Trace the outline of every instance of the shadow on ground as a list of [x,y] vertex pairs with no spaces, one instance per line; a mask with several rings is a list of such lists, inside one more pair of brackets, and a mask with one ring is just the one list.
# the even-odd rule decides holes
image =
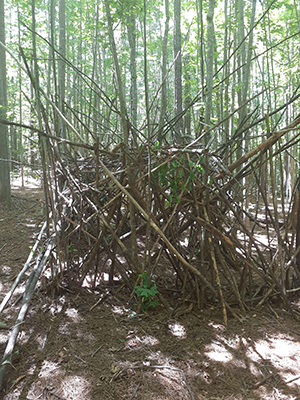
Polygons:
[[[131,309],[124,307],[122,293],[114,294],[112,289],[111,297],[90,311],[97,299],[93,295],[82,292],[62,294],[53,301],[41,292],[35,299],[20,336],[11,368],[7,377],[5,400],[48,398],[81,400],[100,399],[264,399],[299,399],[300,336],[297,332],[297,322],[283,311],[277,310],[278,319],[268,308],[258,311],[250,310],[243,323],[231,319],[226,329],[218,319],[218,310],[203,311],[190,311],[185,315],[171,317],[163,308],[154,310],[147,315],[137,316]],[[4,350],[3,337],[1,341]]]

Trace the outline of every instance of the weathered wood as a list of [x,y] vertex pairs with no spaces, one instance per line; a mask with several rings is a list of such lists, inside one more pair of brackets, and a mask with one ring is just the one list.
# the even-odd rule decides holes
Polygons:
[[31,250],[26,262],[25,263],[22,269],[19,273],[12,286],[8,293],[5,296],[0,306],[0,313],[1,313],[10,299],[25,272],[26,272],[34,255],[41,240],[43,234],[46,228],[47,223],[45,222],[43,225],[38,237],[32,249]]
[[[277,142],[282,136],[291,131],[295,129],[300,123],[300,113],[294,120],[293,122],[284,128],[276,132],[271,136],[264,141],[259,145],[241,157],[233,163],[226,168],[231,173],[251,158],[260,152],[265,150],[269,148]],[[226,171],[222,171],[222,172],[214,178],[217,179],[221,179],[225,174],[226,176]]]
[[36,263],[35,267],[30,276],[24,293],[22,303],[14,326],[12,329],[11,334],[6,347],[4,354],[2,358],[0,369],[0,391],[2,388],[3,382],[8,366],[12,364],[12,356],[14,348],[21,326],[24,322],[34,291],[35,287],[40,276],[47,262],[49,256],[54,244],[52,237],[48,242],[46,247],[40,254]]

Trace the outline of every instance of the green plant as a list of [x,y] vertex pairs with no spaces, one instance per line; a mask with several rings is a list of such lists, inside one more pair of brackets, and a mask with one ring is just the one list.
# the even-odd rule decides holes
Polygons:
[[154,297],[158,294],[158,292],[156,284],[155,284],[150,280],[148,276],[148,272],[147,271],[144,273],[139,275],[143,280],[143,284],[141,285],[135,286],[135,293],[137,296],[142,298],[142,309],[145,310],[149,309],[151,307],[156,307],[158,304],[158,299]]

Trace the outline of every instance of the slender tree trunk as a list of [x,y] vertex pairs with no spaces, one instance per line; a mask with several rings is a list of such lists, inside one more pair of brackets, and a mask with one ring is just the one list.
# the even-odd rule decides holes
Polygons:
[[[63,115],[65,114],[65,83],[66,77],[65,62],[64,60],[66,56],[66,31],[65,8],[65,0],[59,0],[59,51],[61,56],[58,61],[58,70],[59,100],[59,108]],[[64,122],[59,118],[60,123],[59,124],[59,134],[62,138],[66,138],[66,130]]]
[[[97,71],[98,67],[98,57],[97,59],[98,51],[98,44],[97,39],[98,35],[99,15],[99,8],[98,3],[95,7],[95,30],[94,34],[93,53],[93,61],[92,78],[92,82],[96,82]],[[98,103],[98,99],[97,88],[93,83],[94,90],[90,90],[89,100],[89,104],[88,121],[87,125],[90,130],[91,130],[91,120],[93,114],[93,127],[94,133],[96,133],[96,129],[95,118],[97,118],[96,113]],[[88,141],[88,135],[87,137],[87,143]],[[92,110],[93,108],[93,112],[92,114]]]
[[[247,99],[250,79],[250,72],[252,55],[253,37],[253,29],[255,17],[256,7],[256,0],[253,0],[252,7],[252,11],[250,25],[250,30],[248,47],[247,58],[246,58],[245,41],[242,45],[242,64],[244,65],[242,69],[242,86],[241,101],[240,106],[245,103]],[[244,25],[243,20],[244,16],[243,3],[240,6],[240,24],[241,40],[244,40]],[[239,114],[240,124],[243,124],[247,114],[247,106],[243,106],[241,109]],[[238,126],[241,128],[241,125]],[[242,1],[239,2],[242,3]]]
[[[244,102],[245,90],[244,92],[245,84],[245,72],[246,52],[245,41],[244,12],[244,0],[238,0],[237,3],[238,26],[238,42],[241,43],[240,50],[237,56],[238,69],[237,72],[239,87],[239,89],[237,93],[239,109],[239,117],[237,131],[242,131],[247,111],[247,107],[241,107]],[[243,138],[241,135],[237,135],[237,159],[241,158],[243,154]],[[236,190],[240,193],[240,188],[236,185]],[[239,200],[242,201],[241,195]],[[242,195],[242,193],[239,194]]]
[[129,134],[128,127],[126,119],[126,109],[125,100],[122,82],[120,69],[118,59],[116,47],[113,30],[113,25],[110,10],[109,0],[105,0],[105,4],[106,12],[108,27],[110,46],[113,58],[117,84],[118,90],[118,95],[120,103],[121,124],[124,137],[124,144],[128,149],[129,139]]
[[[36,113],[38,121],[38,126],[40,131],[43,131],[42,112],[41,105],[39,87],[40,89],[39,78],[39,71],[37,59],[36,33],[36,15],[35,0],[31,0],[32,22],[32,45],[33,67],[34,85],[33,89],[35,94],[35,103]],[[47,221],[47,233],[49,236],[49,228],[50,224],[49,215],[49,198],[48,196],[49,192],[48,187],[49,181],[49,177],[47,173],[47,161],[46,138],[40,135],[39,136],[39,144],[43,173],[44,196],[45,204],[45,209]]]
[[144,5],[143,26],[143,37],[144,57],[144,77],[145,97],[146,112],[147,126],[147,130],[149,142],[149,147],[150,145],[150,120],[149,109],[150,111],[149,102],[149,94],[148,73],[147,52],[147,28],[146,23],[147,9],[146,0],[144,0]]
[[[228,55],[230,52],[229,41],[230,43],[230,32],[231,22],[229,22],[230,18],[228,18],[228,0],[225,0],[224,8],[225,22],[224,42],[223,47],[224,48],[223,55],[223,63],[225,66],[222,72],[222,80],[229,75],[230,68],[230,64],[228,61]],[[229,139],[229,124],[230,122],[228,118],[230,108],[229,99],[229,90],[230,86],[229,83],[229,79],[226,79],[223,86],[224,92],[222,90],[222,98],[221,105],[222,119],[226,119],[224,126],[224,133],[223,140],[225,144]],[[228,28],[228,23],[230,25]]]
[[169,21],[170,17],[169,4],[169,0],[164,0],[165,20],[165,25],[163,38],[162,43],[162,49],[161,72],[161,78],[162,82],[161,95],[161,105],[159,122],[158,139],[159,143],[161,143],[163,139],[162,131],[163,129],[166,111],[167,109],[167,81],[166,83],[167,75],[167,69],[168,47]]
[[[206,85],[205,120],[206,127],[210,125],[210,122],[212,110],[212,102],[213,80],[213,64],[214,42],[214,27],[213,20],[214,16],[215,0],[209,0],[209,9],[207,15],[207,57],[206,55],[207,63],[206,77],[207,75]],[[205,139],[205,143],[207,144],[209,139],[206,134]]]
[[[174,107],[175,117],[180,115],[182,112],[182,67],[181,44],[181,0],[174,0],[174,22],[173,39],[174,65]],[[183,126],[182,119],[181,116],[175,126],[175,135],[176,141],[180,143],[182,140],[182,134]]]
[[[247,58],[244,43],[242,45],[242,61],[243,65],[242,72],[242,86],[241,103],[238,105],[242,106],[239,115],[239,127],[241,130],[244,126],[248,112],[247,105],[242,105],[246,102],[248,95],[250,78],[251,62],[252,57],[253,35],[253,30],[255,18],[256,6],[256,0],[253,0],[252,5],[252,10],[250,22],[250,29],[249,40],[248,45]],[[244,187],[245,209],[247,213],[248,211],[250,194],[249,193],[249,182],[250,178],[249,176],[244,179]],[[244,153],[248,151],[248,139],[246,133],[245,136],[241,138],[242,145],[238,155],[242,156],[242,148],[244,149]],[[240,1],[240,14],[241,28],[242,32],[241,39],[244,40],[244,24],[243,22],[244,14],[242,1]],[[249,219],[247,216],[245,219],[246,226],[250,225],[249,224]]]
[[204,49],[204,32],[203,13],[203,0],[199,0],[198,2],[199,6],[199,20],[198,25],[200,21],[200,61],[201,65],[200,69],[201,73],[201,98],[202,102],[204,99],[204,95],[203,97],[204,91],[204,66],[205,62]]
[[[186,109],[190,103],[192,102],[191,94],[191,84],[190,63],[190,56],[188,53],[184,58],[184,103]],[[184,134],[186,138],[187,142],[191,141],[191,113],[190,108],[186,113],[184,117]]]
[[[20,127],[19,130],[19,151],[20,155],[21,171],[21,184],[22,190],[24,187],[24,175],[23,154],[23,134],[22,127]],[[19,67],[19,78],[18,76],[19,82],[19,121],[21,125],[22,123],[23,118],[22,99],[22,70],[20,66]],[[19,46],[21,46],[20,21],[20,15],[19,6],[18,9],[18,34]],[[19,60],[21,66],[21,56],[19,53]]]
[[[10,208],[11,202],[10,178],[9,163],[4,160],[8,160],[8,132],[7,125],[0,123],[0,202],[4,203]],[[0,118],[6,120],[7,96],[6,71],[6,56],[4,48],[0,44]],[[5,30],[4,7],[4,0],[0,0],[0,41],[5,45]]]
[[[131,122],[134,128],[137,126],[137,74],[136,51],[136,18],[134,14],[130,13],[127,17],[127,29],[128,39],[130,47],[130,110]],[[136,147],[137,145],[137,140],[135,132],[133,127],[133,142]]]

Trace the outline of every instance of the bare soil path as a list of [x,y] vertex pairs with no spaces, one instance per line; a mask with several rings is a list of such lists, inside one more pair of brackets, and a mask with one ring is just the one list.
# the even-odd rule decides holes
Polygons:
[[[104,287],[93,293],[87,290],[74,291],[62,290],[55,298],[41,281],[33,298],[31,306],[14,352],[13,365],[7,372],[5,389],[0,396],[4,400],[26,399],[99,400],[117,400],[121,399],[156,400],[170,399],[174,400],[285,399],[300,399],[300,334],[299,323],[278,305],[268,304],[262,309],[250,308],[242,323],[230,318],[226,329],[222,324],[222,315],[218,307],[201,311],[192,303],[186,303],[174,310],[167,310],[161,305],[144,315],[135,315],[136,303],[128,304],[129,292],[119,287]],[[42,195],[39,187],[23,190],[13,189],[13,209],[9,212],[0,207],[0,302],[8,291],[15,277],[22,267],[39,232],[42,221],[40,201]],[[25,286],[25,280],[1,316],[1,320],[9,327],[13,325],[18,309],[18,304],[14,305]],[[9,335],[9,329],[0,329],[0,351],[2,355]],[[159,288],[172,306],[178,302],[177,293]]]

